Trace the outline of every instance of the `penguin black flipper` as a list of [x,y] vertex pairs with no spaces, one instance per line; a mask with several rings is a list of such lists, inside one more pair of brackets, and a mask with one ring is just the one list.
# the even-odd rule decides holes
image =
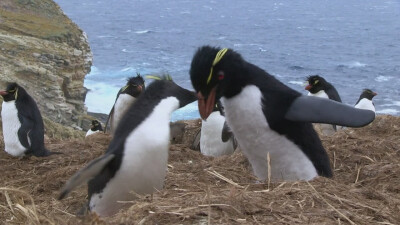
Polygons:
[[110,120],[112,120],[113,115],[114,111],[114,108],[115,104],[114,104],[109,114],[105,125],[104,132],[105,133],[106,133],[108,124],[109,124]]
[[34,126],[34,125],[33,121],[26,118],[22,117],[22,121],[20,129],[18,131],[18,137],[20,141],[20,142],[25,148],[30,149],[31,147],[28,139],[30,131],[31,131]]
[[358,109],[332,100],[326,99],[310,96],[300,96],[294,100],[290,107],[285,115],[285,118],[292,121],[333,124],[342,126],[353,127],[362,127],[367,125],[372,122],[375,118],[375,112],[368,110]]
[[342,101],[337,91],[334,87],[333,85],[329,84],[329,88],[325,90],[326,94],[328,95],[329,99],[339,102],[343,102]]
[[114,154],[107,154],[93,160],[84,168],[77,172],[74,176],[70,178],[66,184],[64,186],[58,198],[60,200],[64,198],[70,192],[76,187],[90,180],[101,172],[103,169],[115,156]]

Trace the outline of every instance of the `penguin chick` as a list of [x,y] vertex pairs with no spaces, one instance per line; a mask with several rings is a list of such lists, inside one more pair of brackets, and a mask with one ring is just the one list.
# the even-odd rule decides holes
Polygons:
[[86,137],[99,132],[102,131],[103,131],[103,129],[101,123],[97,120],[93,120],[91,121],[92,125],[91,123],[91,128],[87,131],[86,136]]
[[164,180],[166,175],[170,134],[170,118],[173,111],[190,103],[197,99],[194,93],[179,86],[172,81],[160,80],[155,80],[148,87],[129,108],[121,120],[125,121],[119,125],[116,130],[113,138],[105,154],[89,163],[86,167],[77,172],[66,184],[62,190],[59,199],[64,198],[71,190],[79,185],[88,181],[88,208],[101,216],[108,216],[117,212],[123,205],[117,201],[129,201],[135,199],[133,192],[140,195],[145,194],[150,194],[163,188]]
[[200,141],[200,149],[201,153],[207,156],[212,156],[216,157],[218,156],[232,154],[235,150],[237,146],[232,133],[226,123],[223,111],[221,104],[216,104],[213,111],[207,119],[202,121]]
[[258,178],[263,181],[267,178],[268,170],[267,155],[270,154],[271,177],[275,180],[310,180],[319,175],[327,177],[333,177],[328,156],[318,136],[312,126],[311,122],[319,122],[357,127],[364,126],[374,120],[375,114],[367,110],[361,110],[330,100],[308,96],[303,96],[298,92],[288,87],[260,68],[246,61],[237,53],[230,49],[220,49],[208,46],[203,46],[198,49],[192,60],[190,71],[190,78],[198,97],[198,107],[202,119],[207,119],[212,112],[216,101],[221,100],[224,107],[226,120],[236,138],[241,149],[252,165],[253,171]]
[[5,147],[5,151],[12,156],[16,156],[33,155],[39,157],[47,156],[53,153],[47,150],[44,145],[44,126],[42,117],[35,101],[26,91],[26,90],[14,82],[8,84],[6,90],[0,91],[0,94],[3,98],[1,113],[3,126],[3,131]]
[[371,111],[375,112],[375,107],[373,102],[372,101],[373,97],[377,95],[377,93],[372,91],[373,90],[368,89],[364,89],[355,105],[355,108],[371,110]]
[[111,134],[115,134],[114,133],[119,122],[128,109],[129,109],[131,104],[135,101],[145,88],[144,80],[142,76],[138,73],[136,77],[132,77],[128,78],[126,85],[120,89],[117,95],[116,100],[110,112],[106,123],[104,133],[107,129],[108,124],[110,121]]

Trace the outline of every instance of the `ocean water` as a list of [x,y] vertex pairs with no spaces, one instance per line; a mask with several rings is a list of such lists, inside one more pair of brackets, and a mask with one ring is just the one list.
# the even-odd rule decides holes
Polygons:
[[[89,90],[85,103],[90,112],[109,113],[119,88],[123,86],[127,78],[137,73],[146,74],[169,73],[179,85],[192,90],[188,71],[192,57],[197,48],[203,45],[209,45],[232,48],[242,54],[245,59],[262,68],[292,88],[306,95],[303,84],[308,75],[319,74],[334,85],[338,91],[344,103],[354,106],[363,88],[369,88],[377,92],[374,102],[378,113],[400,115],[400,0],[339,0],[335,1],[321,0],[294,1],[284,0],[269,1],[265,0],[244,1],[210,0],[201,1],[179,0],[169,1],[153,0],[55,0],[67,15],[87,33],[94,56],[94,62],[91,73],[85,77],[85,85]],[[173,113],[173,120],[198,118],[197,104],[193,103]],[[152,81],[146,79],[146,84]]]

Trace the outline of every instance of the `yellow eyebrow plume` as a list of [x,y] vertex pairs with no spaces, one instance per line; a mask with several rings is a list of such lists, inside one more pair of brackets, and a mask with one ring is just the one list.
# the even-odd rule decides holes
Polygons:
[[210,71],[210,73],[207,80],[207,83],[208,85],[211,80],[213,72],[213,67],[220,62],[220,61],[228,50],[228,48],[224,48],[222,49],[217,53],[215,58],[212,64]]

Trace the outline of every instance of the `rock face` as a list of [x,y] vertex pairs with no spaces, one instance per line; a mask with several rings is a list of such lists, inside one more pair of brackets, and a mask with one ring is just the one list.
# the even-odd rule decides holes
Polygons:
[[64,14],[58,5],[51,0],[0,0],[0,89],[5,89],[7,82],[16,82],[25,88],[36,101],[42,114],[55,122],[71,126],[76,126],[82,116],[86,114],[84,103],[87,91],[83,85],[85,75],[89,73],[92,62],[92,54],[85,33]]

